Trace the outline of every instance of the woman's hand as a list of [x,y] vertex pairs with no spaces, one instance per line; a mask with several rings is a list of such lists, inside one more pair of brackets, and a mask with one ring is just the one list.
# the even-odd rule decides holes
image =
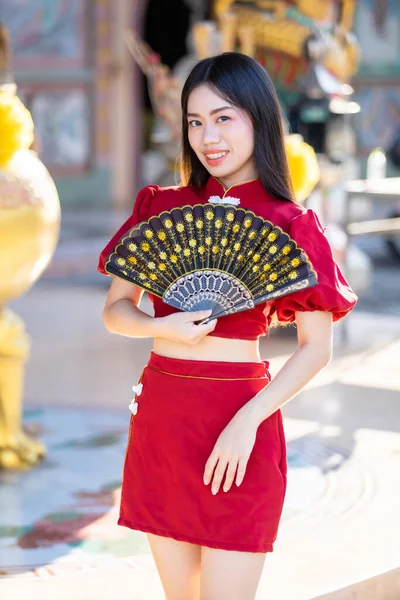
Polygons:
[[196,345],[209,333],[215,328],[217,321],[215,318],[207,324],[195,325],[196,322],[203,320],[211,315],[212,311],[207,310],[192,312],[178,312],[165,317],[153,317],[141,311],[139,306],[143,293],[142,289],[114,276],[106,300],[102,316],[106,327],[110,332],[137,338],[164,338],[174,341],[182,342],[192,345]]
[[212,480],[211,490],[214,495],[218,492],[225,473],[225,480],[223,489],[226,493],[231,487],[236,475],[236,485],[238,486],[242,483],[246,470],[248,461],[254,446],[259,422],[254,419],[245,405],[236,414],[219,436],[212,452],[206,463],[203,480],[206,485]]
[[194,312],[182,312],[176,313],[163,317],[157,319],[157,329],[155,337],[159,337],[174,341],[181,342],[191,345],[196,345],[208,334],[213,331],[217,322],[217,318],[206,324],[202,324],[196,325],[196,322],[206,318],[211,314],[212,310],[203,310]]

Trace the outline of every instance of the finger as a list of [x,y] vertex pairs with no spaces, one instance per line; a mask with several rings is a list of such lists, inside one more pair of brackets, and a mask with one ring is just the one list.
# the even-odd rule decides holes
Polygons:
[[196,332],[196,336],[192,337],[190,344],[194,345],[198,344],[202,339],[215,329],[216,324],[216,320],[212,322],[212,326],[208,327],[208,325],[206,326],[202,326],[200,329],[198,325],[197,327]]
[[194,322],[199,320],[204,319],[212,314],[212,310],[210,308],[209,310],[205,310],[190,312],[186,312],[185,315],[187,316],[187,320],[188,322],[192,321]]
[[206,463],[203,478],[203,480],[206,486],[210,482],[216,465],[218,461],[218,454],[214,451],[213,451]]
[[214,330],[217,322],[217,320],[213,320],[203,325],[201,324],[196,326],[200,336],[203,337],[209,333],[210,332]]
[[208,331],[210,331],[214,329],[217,323],[217,319],[214,319],[210,321],[204,326],[206,327]]
[[231,488],[236,472],[238,464],[238,460],[231,460],[229,463],[225,478],[225,480],[223,488],[224,492],[226,492]]
[[220,458],[218,462],[218,464],[215,470],[212,482],[211,489],[213,495],[217,494],[217,491],[218,493],[223,478],[228,464],[228,461]]
[[236,479],[236,485],[239,486],[242,482],[247,468],[247,464],[248,460],[243,459],[239,461],[239,462]]

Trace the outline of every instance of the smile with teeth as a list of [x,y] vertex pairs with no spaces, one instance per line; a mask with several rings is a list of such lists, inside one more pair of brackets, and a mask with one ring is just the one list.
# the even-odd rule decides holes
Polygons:
[[221,151],[223,152],[215,153],[205,153],[205,156],[210,159],[216,159],[221,158],[226,155],[229,151]]

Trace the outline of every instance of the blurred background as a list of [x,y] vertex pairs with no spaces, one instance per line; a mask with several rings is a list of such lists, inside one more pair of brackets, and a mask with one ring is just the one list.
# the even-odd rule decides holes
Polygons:
[[[225,51],[241,51],[257,59],[274,81],[281,104],[289,166],[298,202],[317,211],[326,229],[337,260],[360,299],[353,313],[335,328],[334,360],[299,396],[284,407],[289,456],[288,494],[276,550],[267,560],[259,597],[292,600],[324,598],[332,600],[400,598],[400,525],[396,511],[400,480],[399,358],[400,342],[400,9],[397,0],[4,0],[0,2],[0,584],[9,598],[26,597],[26,593],[73,598],[159,598],[163,597],[144,534],[116,527],[121,474],[130,412],[131,386],[136,383],[151,348],[151,340],[132,340],[107,333],[100,318],[109,280],[95,271],[100,250],[130,213],[138,190],[146,184],[173,185],[180,183],[176,168],[180,142],[180,90],[195,61]],[[297,347],[295,327],[277,328],[260,341],[262,353],[274,374]],[[143,309],[150,312],[150,303],[144,298]]]

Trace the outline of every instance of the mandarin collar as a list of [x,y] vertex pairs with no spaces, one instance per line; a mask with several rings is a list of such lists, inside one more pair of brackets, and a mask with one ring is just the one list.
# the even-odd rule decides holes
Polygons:
[[222,198],[228,195],[242,194],[243,193],[258,194],[265,191],[259,178],[243,181],[226,188],[224,186],[217,178],[210,176],[205,186],[206,192],[211,195],[209,196],[216,195]]

